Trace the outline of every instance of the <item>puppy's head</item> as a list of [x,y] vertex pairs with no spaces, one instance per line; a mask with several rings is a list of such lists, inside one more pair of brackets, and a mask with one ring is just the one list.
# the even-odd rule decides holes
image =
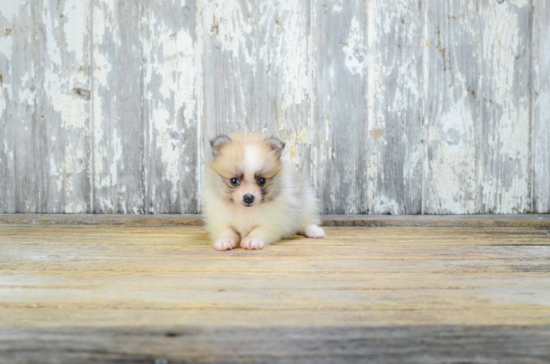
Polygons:
[[274,137],[268,138],[261,134],[252,134],[248,135],[235,133],[228,136],[224,135],[214,138],[211,142],[213,157],[211,164],[212,169],[217,175],[217,180],[213,182],[221,197],[230,203],[244,207],[251,207],[263,203],[271,201],[277,197],[281,190],[280,172],[283,166],[280,159],[285,143],[279,139]]

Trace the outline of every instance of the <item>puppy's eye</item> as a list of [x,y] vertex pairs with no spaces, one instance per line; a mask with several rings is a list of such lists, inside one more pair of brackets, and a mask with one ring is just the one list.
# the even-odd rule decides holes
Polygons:
[[235,178],[231,178],[230,183],[234,186],[236,186],[240,184],[240,183],[239,179],[234,177]]
[[259,186],[261,186],[265,185],[266,181],[266,179],[262,177],[261,177],[257,179],[257,182]]

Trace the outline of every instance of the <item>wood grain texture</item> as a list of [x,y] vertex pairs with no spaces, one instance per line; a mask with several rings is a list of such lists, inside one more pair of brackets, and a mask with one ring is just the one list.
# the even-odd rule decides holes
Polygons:
[[207,157],[211,155],[208,139],[234,131],[249,132],[260,132],[281,137],[287,142],[285,158],[304,173],[309,173],[309,151],[313,136],[307,126],[313,123],[311,104],[313,100],[313,89],[312,68],[310,64],[310,27],[311,17],[310,2],[305,0],[289,0],[273,2],[244,1],[205,1],[203,10],[204,74],[204,152]]
[[546,213],[550,211],[549,111],[550,99],[548,67],[549,20],[547,3],[541,0],[434,1],[430,0],[354,1],[289,0],[270,2],[251,0],[172,0],[165,2],[106,0],[5,0],[0,3],[0,213],[200,213],[203,168],[210,155],[208,139],[232,131],[261,132],[282,137],[287,143],[284,158],[308,177],[321,200],[323,213],[356,214],[399,214]]
[[140,2],[130,2],[111,0],[93,0],[93,113],[94,119],[93,142],[93,178],[94,188],[93,197],[93,213],[143,213],[145,209],[144,154],[146,121],[143,110],[144,94],[142,53],[144,48],[141,33],[142,8]]
[[481,122],[479,146],[481,191],[480,192],[481,213],[525,213],[531,211],[532,193],[531,189],[530,126],[530,55],[532,4],[527,0],[508,0],[502,1],[480,0],[481,48],[480,108]]
[[168,328],[120,328],[98,329],[66,328],[62,329],[20,329],[0,330],[0,350],[3,354],[0,363],[73,363],[77,362],[100,363],[210,363],[300,363],[381,363],[421,363],[432,364],[454,362],[480,364],[485,363],[524,364],[546,364],[550,358],[550,352],[547,343],[550,338],[550,327],[546,325],[534,327],[514,326],[469,327],[451,326],[362,327],[248,328],[207,328],[172,326]]
[[200,100],[197,95],[201,81],[198,70],[200,59],[197,55],[196,16],[197,12],[194,1],[189,5],[184,1],[165,2],[160,6],[147,2],[96,1],[94,5],[94,122],[94,213],[168,213],[199,212],[199,201],[197,171],[200,162],[198,158],[198,127],[200,120]]
[[479,209],[478,200],[477,157],[479,125],[478,89],[479,71],[479,49],[480,41],[478,11],[477,3],[456,0],[444,1],[436,1],[428,0],[425,5],[424,84],[424,119],[426,131],[426,144],[424,194],[424,205],[423,212],[427,214],[438,214],[477,213]]
[[367,123],[366,90],[367,61],[366,57],[367,35],[365,1],[336,2],[315,1],[314,18],[314,29],[316,49],[316,86],[317,90],[316,107],[316,128],[311,131],[315,136],[313,148],[314,175],[313,180],[323,202],[323,213],[336,213],[345,214],[364,213],[368,211],[366,200],[367,189],[366,168],[366,127]]
[[0,155],[0,212],[38,212],[73,213],[90,211],[90,194],[89,95],[90,88],[89,73],[89,30],[90,14],[88,1],[24,1],[3,2],[0,11],[0,137],[2,144]]
[[533,132],[532,136],[533,150],[533,212],[550,213],[550,61],[550,8],[550,4],[543,0],[533,0],[534,13],[533,18],[532,79],[532,101]]
[[368,194],[369,212],[375,214],[417,214],[421,212],[422,194],[423,133],[421,97],[423,26],[421,3],[415,0],[394,0],[390,1],[374,0],[368,2],[367,12],[368,16],[368,89],[367,93],[368,111],[368,127],[370,144],[368,158]]
[[143,96],[146,140],[144,160],[145,196],[145,209],[147,213],[199,213],[199,189],[197,175],[201,172],[198,168],[200,163],[198,146],[201,100],[198,96],[202,80],[199,70],[201,58],[197,49],[196,16],[197,10],[195,1],[176,0],[165,2],[160,6],[152,2],[144,2],[140,26],[143,44],[144,92]]
[[293,237],[276,243],[260,251],[235,250],[223,253],[214,250],[200,226],[83,226],[3,225],[0,232],[0,362],[70,362],[145,362],[164,357],[173,362],[227,362],[248,360],[252,362],[344,362],[379,358],[385,362],[480,362],[515,362],[544,363],[550,354],[547,345],[550,321],[549,237],[547,229],[528,227],[492,228],[407,228],[326,227],[328,239],[318,240]]

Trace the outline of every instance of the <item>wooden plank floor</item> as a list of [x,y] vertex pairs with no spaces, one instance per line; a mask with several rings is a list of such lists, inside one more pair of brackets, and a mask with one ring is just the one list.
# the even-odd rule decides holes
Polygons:
[[502,227],[326,227],[328,239],[316,240],[293,237],[258,251],[215,252],[201,226],[127,225],[81,225],[0,224],[0,363],[243,363],[549,363],[550,355],[550,228],[542,223]]

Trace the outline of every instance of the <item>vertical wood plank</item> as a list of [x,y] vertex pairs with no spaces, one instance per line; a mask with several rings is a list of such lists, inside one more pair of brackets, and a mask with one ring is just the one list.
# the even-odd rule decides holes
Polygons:
[[532,8],[530,0],[480,0],[481,26],[481,83],[480,102],[481,122],[479,146],[481,191],[480,195],[481,213],[525,213],[531,210],[530,123],[529,107],[530,99],[530,36]]
[[533,157],[534,179],[533,183],[534,213],[550,213],[550,3],[545,0],[534,0],[533,41],[532,83],[533,133]]
[[142,58],[143,44],[140,30],[142,5],[140,1],[93,0],[93,112],[94,122],[93,146],[94,174],[93,178],[94,188],[94,213],[141,213],[145,212],[144,155],[145,145],[143,104],[144,100]]
[[[13,1],[7,6],[0,7],[0,74],[1,78],[0,89],[0,134],[1,138],[0,153],[0,212],[8,213],[21,212],[34,212],[36,202],[33,194],[27,198],[25,195],[32,191],[31,187],[34,181],[18,181],[17,174],[30,173],[33,169],[34,162],[30,148],[33,144],[29,142],[32,136],[29,130],[32,125],[32,119],[35,108],[36,90],[34,73],[36,56],[32,55],[36,30],[33,27],[33,19],[31,15],[32,4],[26,4],[22,1]],[[29,149],[28,153],[23,155],[15,154],[19,143],[25,143],[25,148]]]
[[198,72],[200,57],[197,53],[196,19],[197,10],[195,1],[176,0],[164,2],[161,4],[145,2],[141,27],[143,33],[144,61],[144,115],[147,123],[145,156],[147,201],[146,212],[151,213],[197,213],[199,209],[198,200],[197,162],[198,154],[199,96],[201,79]]
[[375,214],[416,214],[421,212],[423,147],[422,140],[423,136],[421,88],[422,76],[422,24],[423,20],[420,2],[415,0],[368,0],[368,89],[367,93],[368,111],[369,150],[368,161],[368,188],[369,212]]
[[304,173],[308,173],[312,136],[309,132],[313,122],[311,103],[313,99],[312,67],[309,63],[310,55],[310,25],[311,15],[310,2],[306,0],[286,0],[274,2],[242,1],[205,1],[202,12],[204,49],[203,65],[204,75],[204,119],[203,132],[205,157],[210,158],[209,138],[234,131],[259,132],[282,137],[287,143],[285,157]]
[[25,2],[19,1],[7,2],[1,7],[0,26],[0,66],[2,99],[0,106],[2,137],[2,199],[0,203],[0,212],[68,213],[82,213],[90,211],[89,154],[89,102],[90,98],[89,69],[89,35],[90,7],[88,1],[63,0],[35,0]]
[[424,114],[426,129],[426,144],[424,202],[424,214],[469,214],[478,212],[477,158],[478,106],[478,76],[479,62],[478,47],[480,43],[477,3],[458,0],[426,0],[425,7],[424,82]]
[[366,17],[365,1],[335,2],[315,1],[315,36],[317,66],[316,71],[316,128],[312,131],[315,136],[314,149],[315,160],[314,179],[322,201],[322,213],[350,214],[365,213],[368,207],[366,201],[366,150],[365,146],[367,117],[366,96]]
[[[42,192],[41,211],[57,213],[77,213],[90,212],[90,195],[91,191],[90,180],[90,74],[90,2],[78,0],[50,0],[36,6],[42,11],[42,18],[44,23],[41,44],[47,43],[46,49],[41,49],[40,54],[42,94],[37,101],[41,104],[40,115],[37,115],[37,125],[44,129],[40,138],[43,143],[37,156],[41,171],[40,179]],[[50,63],[42,61],[49,56]]]

